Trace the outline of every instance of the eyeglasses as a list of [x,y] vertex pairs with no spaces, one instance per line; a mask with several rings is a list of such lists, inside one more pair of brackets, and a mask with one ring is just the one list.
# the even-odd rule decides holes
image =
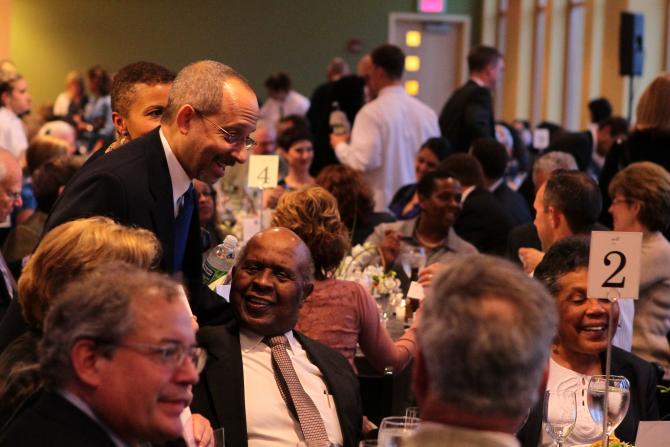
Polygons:
[[203,370],[206,362],[206,350],[197,346],[190,346],[186,347],[176,343],[163,345],[157,345],[137,343],[123,343],[116,346],[122,347],[155,356],[165,365],[175,370],[181,367],[184,361],[187,357],[191,360],[197,371],[199,373]]
[[195,112],[204,120],[216,127],[227,144],[236,147],[243,145],[246,150],[251,150],[257,144],[255,140],[249,136],[245,137],[230,132],[225,129],[206,117],[204,114],[197,109],[194,108]]
[[614,198],[616,199],[612,200],[611,204],[614,205],[621,203],[623,203],[630,204],[634,201],[628,198]]

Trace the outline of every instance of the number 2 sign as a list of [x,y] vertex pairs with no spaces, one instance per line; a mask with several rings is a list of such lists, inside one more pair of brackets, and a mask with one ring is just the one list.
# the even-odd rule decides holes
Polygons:
[[594,231],[591,235],[591,241],[588,274],[588,289],[587,293],[589,297],[598,298],[615,297],[622,298],[637,299],[639,294],[641,245],[642,241],[642,233],[634,232]]

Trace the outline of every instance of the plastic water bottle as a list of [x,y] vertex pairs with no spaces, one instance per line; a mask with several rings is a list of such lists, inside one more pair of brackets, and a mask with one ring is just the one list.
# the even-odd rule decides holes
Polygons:
[[348,119],[345,113],[340,110],[339,104],[336,100],[332,104],[332,110],[329,117],[329,123],[331,130],[331,132],[337,135],[342,135],[350,133],[350,124]]
[[203,274],[203,284],[208,285],[228,274],[235,262],[236,252],[238,241],[235,236],[227,235],[222,244],[220,244],[207,252],[202,266]]

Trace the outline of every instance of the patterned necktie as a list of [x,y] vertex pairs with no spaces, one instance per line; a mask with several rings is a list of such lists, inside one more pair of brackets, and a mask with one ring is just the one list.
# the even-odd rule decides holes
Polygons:
[[323,421],[317,408],[312,400],[303,388],[294,369],[286,349],[288,342],[284,335],[263,338],[264,343],[271,347],[273,368],[276,381],[281,394],[289,409],[295,410],[306,444],[315,443],[323,444],[328,442],[328,436]]

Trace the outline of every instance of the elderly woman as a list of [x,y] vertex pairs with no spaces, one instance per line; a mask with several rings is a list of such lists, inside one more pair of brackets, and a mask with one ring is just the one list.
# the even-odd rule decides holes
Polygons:
[[668,314],[670,307],[670,244],[661,232],[667,229],[670,224],[670,174],[660,166],[650,162],[638,162],[630,165],[618,173],[609,185],[609,191],[612,201],[609,211],[613,218],[614,230],[642,232],[643,236],[640,275],[640,297],[635,302],[635,316],[633,322],[633,352],[648,361],[660,364],[665,370],[664,379],[670,379],[670,347],[667,336],[670,331],[670,318]]
[[[612,303],[606,299],[591,298],[586,295],[588,270],[589,244],[587,239],[572,237],[554,243],[535,270],[534,276],[545,284],[556,300],[559,316],[558,332],[551,353],[547,389],[553,391],[574,391],[577,397],[577,415],[576,424],[565,445],[588,444],[599,440],[603,425],[594,421],[590,414],[587,403],[588,387],[591,376],[605,374],[604,364],[608,340],[608,327],[611,313],[615,322],[618,318],[619,310],[618,302]],[[658,408],[656,400],[656,372],[651,365],[633,354],[612,346],[611,374],[624,376],[630,381],[630,404],[625,417],[615,431],[616,436],[627,442],[635,442],[639,420],[658,420]],[[531,412],[525,425],[518,435],[524,447],[536,447],[550,441],[549,435],[542,430],[542,401],[538,403]]]
[[394,217],[388,213],[374,212],[375,204],[371,189],[361,173],[343,165],[330,165],[321,170],[315,182],[332,194],[337,200],[338,208],[341,219],[349,231],[352,245],[362,244],[373,231],[376,226],[382,223],[395,221]]
[[[439,137],[433,137],[423,143],[417,154],[415,162],[415,176],[418,183],[426,172],[436,170],[441,160],[445,158],[451,150],[449,143],[445,138]],[[413,183],[401,187],[394,195],[389,205],[389,209],[396,218],[400,220],[412,219],[418,216],[420,209],[419,199],[417,191],[417,183]]]
[[609,224],[609,216],[606,211],[610,205],[609,190],[609,183],[617,172],[631,163],[639,161],[650,161],[656,163],[670,171],[670,107],[670,73],[663,73],[655,78],[643,92],[640,97],[636,110],[636,119],[631,133],[627,139],[621,142],[615,143],[607,155],[600,177],[599,183],[603,197],[603,212],[600,217],[603,222]]
[[314,290],[300,310],[297,329],[309,336],[335,349],[345,356],[353,367],[357,343],[373,366],[380,371],[389,366],[396,371],[402,370],[412,358],[416,348],[415,329],[417,321],[395,344],[381,323],[376,303],[367,291],[358,283],[336,279],[332,276],[349,248],[347,229],[340,219],[335,198],[323,188],[315,186],[285,194],[280,200],[273,219],[273,225],[285,227],[294,231],[309,246],[315,265],[315,279]]
[[381,254],[381,261],[387,270],[396,271],[405,291],[409,285],[409,279],[402,264],[402,255],[403,244],[424,248],[426,255],[426,266],[437,262],[446,263],[454,256],[465,253],[476,253],[477,249],[457,235],[452,226],[461,208],[461,184],[446,169],[425,173],[417,185],[417,190],[421,212],[415,219],[381,224],[377,226],[367,240],[379,247]]

